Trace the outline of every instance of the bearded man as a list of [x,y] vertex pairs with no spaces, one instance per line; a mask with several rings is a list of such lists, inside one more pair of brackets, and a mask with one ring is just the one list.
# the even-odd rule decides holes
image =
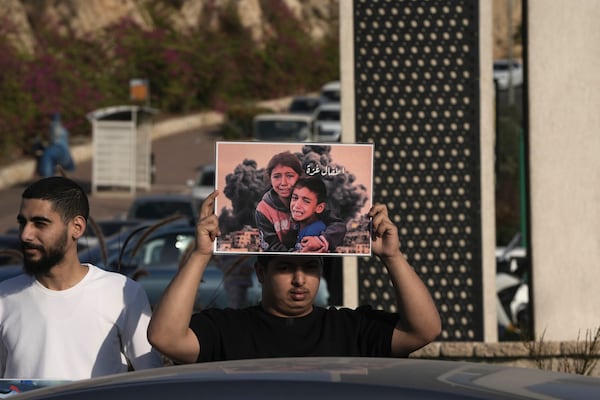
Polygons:
[[0,283],[0,375],[4,378],[70,380],[82,379],[126,371],[131,368],[138,369],[162,366],[161,356],[147,341],[146,332],[151,312],[147,296],[140,284],[120,274],[106,271],[90,264],[80,264],[77,251],[77,241],[84,234],[89,214],[89,202],[86,194],[78,184],[67,178],[58,176],[45,178],[35,182],[24,190],[17,218],[24,262],[24,274]]

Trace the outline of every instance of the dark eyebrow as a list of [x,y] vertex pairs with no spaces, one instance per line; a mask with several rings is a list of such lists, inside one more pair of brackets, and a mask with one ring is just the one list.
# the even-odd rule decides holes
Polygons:
[[42,216],[34,216],[34,217],[30,219],[35,222],[52,222],[52,220],[46,217]]
[[[50,223],[53,221],[52,220],[46,217],[42,216],[35,216],[31,218],[32,223],[33,222],[45,222]],[[20,222],[24,222],[26,219],[23,215],[19,214],[17,217],[17,221]]]

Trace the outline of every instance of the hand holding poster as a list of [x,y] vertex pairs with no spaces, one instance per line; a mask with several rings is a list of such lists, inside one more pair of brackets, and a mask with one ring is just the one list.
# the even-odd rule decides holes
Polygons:
[[216,187],[220,192],[216,205],[216,210],[222,234],[215,243],[215,253],[277,253],[363,255],[371,254],[369,220],[366,214],[372,205],[372,176],[373,146],[369,144],[326,144],[246,142],[217,142],[216,167]]

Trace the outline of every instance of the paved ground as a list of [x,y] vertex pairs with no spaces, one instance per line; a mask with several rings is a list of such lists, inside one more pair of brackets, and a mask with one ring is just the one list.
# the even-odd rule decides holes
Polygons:
[[[195,177],[197,167],[215,161],[215,142],[220,138],[213,127],[209,127],[170,135],[155,140],[152,144],[157,170],[155,182],[150,191],[154,193],[189,192],[186,181]],[[94,219],[99,220],[112,217],[124,212],[130,204],[132,197],[128,191],[116,190],[114,191],[103,191],[90,197],[91,214]],[[14,185],[9,188],[0,190],[0,233],[16,226],[16,221],[21,193],[30,181]],[[78,164],[74,172],[68,175],[79,183],[90,193],[91,183],[92,160]],[[146,192],[137,190],[140,195]]]

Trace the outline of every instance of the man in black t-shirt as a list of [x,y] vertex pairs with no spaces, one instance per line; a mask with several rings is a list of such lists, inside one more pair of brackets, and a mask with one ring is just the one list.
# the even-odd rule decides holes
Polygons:
[[195,296],[204,271],[212,256],[213,242],[220,233],[217,217],[214,213],[214,200],[218,193],[214,192],[203,202],[196,232],[196,247],[174,278],[154,311],[148,331],[148,337],[152,345],[175,361],[183,363],[252,358],[307,356],[348,356],[403,357],[434,340],[442,330],[438,312],[428,290],[401,253],[397,227],[390,221],[385,205],[375,204],[369,212],[373,229],[372,251],[386,266],[396,294],[398,314],[375,310],[368,306],[341,309],[316,307],[312,304],[318,290],[323,266],[322,257],[301,255],[281,255],[259,256],[255,268],[257,276],[262,285],[262,300],[259,305],[242,309],[209,309],[193,314]]

